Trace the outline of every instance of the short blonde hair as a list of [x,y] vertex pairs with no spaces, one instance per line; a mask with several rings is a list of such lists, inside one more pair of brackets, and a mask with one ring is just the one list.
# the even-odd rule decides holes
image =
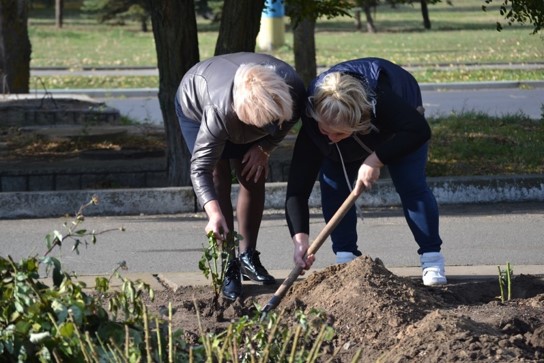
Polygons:
[[280,126],[283,121],[290,120],[293,116],[293,101],[290,92],[290,87],[281,76],[276,73],[274,66],[269,66],[254,64],[244,64],[239,66],[234,78],[233,91],[233,107],[238,117],[242,122],[259,127],[263,127],[277,120]]
[[309,115],[318,122],[324,123],[330,128],[340,131],[368,133],[372,129],[371,118],[373,110],[373,105],[368,93],[360,80],[350,75],[337,72],[333,72],[326,75],[323,79],[322,83],[316,87],[314,94],[310,99],[311,104],[308,110]]

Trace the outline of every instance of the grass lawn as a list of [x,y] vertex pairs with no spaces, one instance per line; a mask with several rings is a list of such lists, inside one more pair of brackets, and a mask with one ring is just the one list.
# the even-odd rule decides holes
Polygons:
[[[326,67],[348,59],[370,56],[384,57],[404,66],[418,65],[423,67],[412,73],[421,82],[482,81],[507,80],[544,80],[544,67],[534,70],[505,69],[501,67],[491,67],[483,69],[467,69],[464,64],[496,64],[541,63],[544,58],[544,41],[540,35],[531,35],[532,28],[528,26],[506,26],[502,32],[495,31],[495,22],[500,21],[498,7],[492,7],[484,13],[479,2],[472,0],[458,0],[452,5],[442,3],[429,6],[432,29],[424,31],[419,6],[398,5],[394,8],[384,5],[379,6],[374,16],[377,33],[371,34],[355,30],[353,18],[347,17],[317,20],[316,29],[317,64]],[[138,24],[129,22],[122,26],[99,24],[77,12],[67,10],[63,28],[55,29],[53,9],[45,10],[36,9],[30,13],[29,30],[32,46],[32,67],[66,67],[77,70],[83,67],[142,66],[155,67],[157,63],[152,32],[142,33]],[[92,81],[72,76],[62,77],[41,77],[48,88],[81,88],[104,87],[109,84],[113,87],[157,87],[157,77],[108,77],[96,78]],[[199,18],[199,39],[200,59],[206,59],[213,55],[219,25]],[[293,37],[286,19],[285,45],[269,53],[294,65]],[[445,65],[449,68],[437,70],[435,65]]]
[[479,113],[469,112],[458,115],[429,119],[433,135],[431,140],[427,170],[429,176],[495,175],[503,174],[544,174],[544,124],[543,119],[537,121],[518,115],[505,116],[500,118],[492,117]]

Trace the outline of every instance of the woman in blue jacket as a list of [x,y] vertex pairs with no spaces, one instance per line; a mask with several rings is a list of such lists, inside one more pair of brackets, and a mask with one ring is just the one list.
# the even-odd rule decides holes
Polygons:
[[[445,284],[444,258],[440,251],[442,242],[439,233],[439,215],[436,201],[426,182],[425,170],[431,130],[423,114],[422,100],[419,85],[410,73],[389,61],[377,58],[364,58],[344,62],[334,66],[314,79],[308,89],[308,101],[306,113],[302,117],[303,125],[297,138],[290,170],[286,199],[286,217],[295,248],[294,257],[295,263],[307,268],[314,262],[314,256],[305,256],[309,243],[309,219],[308,198],[319,174],[324,219],[328,222],[353,189],[370,188],[379,178],[381,168],[387,165],[392,180],[401,200],[405,218],[417,244],[422,268],[423,284],[428,285]],[[348,262],[361,255],[358,247],[356,225],[357,221],[356,208],[352,207],[331,235],[333,251],[338,263]]]

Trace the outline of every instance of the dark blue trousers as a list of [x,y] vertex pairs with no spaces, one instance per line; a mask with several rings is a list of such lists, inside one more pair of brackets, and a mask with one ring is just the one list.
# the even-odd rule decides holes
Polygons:
[[[439,235],[439,214],[436,200],[426,181],[425,167],[427,162],[428,146],[427,143],[414,152],[404,157],[395,163],[388,165],[389,172],[397,193],[400,197],[405,218],[417,244],[419,245],[418,254],[429,252],[440,252],[442,241]],[[324,218],[328,222],[346,199],[350,192],[341,164],[325,158],[319,177],[320,182],[322,207]],[[332,246],[334,252],[342,251],[351,252],[358,256],[361,255],[357,243],[358,239],[356,226],[357,222],[356,208],[353,206],[331,234]],[[354,162],[346,165],[347,174],[351,185],[355,182],[361,162]]]

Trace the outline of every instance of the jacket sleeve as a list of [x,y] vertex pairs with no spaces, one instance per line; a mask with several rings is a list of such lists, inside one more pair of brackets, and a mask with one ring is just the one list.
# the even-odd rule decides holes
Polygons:
[[322,154],[303,125],[297,137],[293,153],[289,174],[287,186],[285,209],[287,223],[292,237],[298,233],[304,233],[309,234],[309,210],[308,201],[316,181],[323,159]]
[[217,198],[213,182],[213,169],[220,158],[225,146],[228,135],[226,129],[220,121],[222,118],[217,115],[216,111],[213,107],[209,107],[204,110],[203,117],[196,140],[191,161],[191,179],[195,193],[199,203],[202,207],[208,202]]

